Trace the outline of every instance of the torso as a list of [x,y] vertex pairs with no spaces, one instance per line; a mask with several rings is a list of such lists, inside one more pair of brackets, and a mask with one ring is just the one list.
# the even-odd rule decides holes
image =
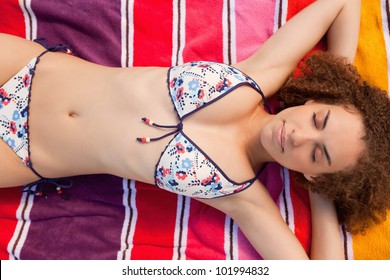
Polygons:
[[[143,136],[160,137],[165,131],[148,126],[141,122],[141,117],[148,117],[162,124],[177,124],[179,120],[168,94],[167,77],[168,68],[156,68],[152,67],[121,69],[99,66],[62,53],[47,53],[38,64],[32,87],[30,107],[30,140],[31,160],[35,169],[46,177],[57,177],[95,173],[109,173],[154,184],[155,167],[164,149],[173,136],[144,145],[135,139]],[[183,131],[200,147],[237,183],[253,177],[257,170],[250,162],[245,151],[245,137],[243,133],[253,115],[258,111],[263,109],[261,104],[262,98],[254,89],[248,86],[241,86],[211,105],[186,118],[183,123]],[[6,65],[14,66],[4,68],[9,70],[0,74],[1,85],[27,63],[34,56],[45,50],[35,43],[16,40],[15,44],[26,50],[23,57],[1,55],[0,59]],[[34,179],[34,175],[17,160],[14,155],[4,143],[0,143],[0,152],[10,158],[11,164],[0,162],[0,172],[5,172],[11,167],[25,183]],[[240,162],[239,169],[236,162]],[[16,184],[23,183],[16,180]]]

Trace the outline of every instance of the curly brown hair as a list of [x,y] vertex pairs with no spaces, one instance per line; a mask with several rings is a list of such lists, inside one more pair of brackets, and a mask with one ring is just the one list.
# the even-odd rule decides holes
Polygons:
[[340,105],[346,109],[359,112],[364,122],[365,135],[362,139],[365,146],[365,150],[355,166],[339,172],[317,176],[313,181],[306,180],[302,174],[296,173],[296,180],[303,186],[315,192],[322,193],[335,202],[339,221],[351,233],[362,233],[371,225],[382,222],[386,219],[386,210],[390,208],[390,100],[385,91],[363,82],[356,68],[344,59],[325,52],[316,52],[307,59],[299,68],[298,75],[288,81],[280,91],[280,95],[286,107],[301,105],[310,100],[326,104]]

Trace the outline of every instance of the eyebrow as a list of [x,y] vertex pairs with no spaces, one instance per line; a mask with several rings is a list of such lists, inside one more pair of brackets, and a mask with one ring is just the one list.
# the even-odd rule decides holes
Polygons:
[[[329,166],[330,166],[332,162],[328,151],[326,146],[324,144],[323,146],[323,150],[325,154],[326,159]],[[323,129],[325,129],[325,128],[329,119],[330,114],[330,110],[329,109],[324,119],[323,126],[322,130]]]
[[323,145],[323,148],[327,162],[329,166],[330,166],[332,162],[328,151],[325,145]]
[[324,119],[323,128],[322,128],[323,130],[326,126],[330,115],[330,110],[328,110],[327,114]]

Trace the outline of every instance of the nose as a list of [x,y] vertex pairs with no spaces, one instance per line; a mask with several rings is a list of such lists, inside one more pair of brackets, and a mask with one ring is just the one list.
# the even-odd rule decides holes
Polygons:
[[291,144],[294,146],[300,146],[306,143],[315,141],[316,140],[316,136],[314,133],[310,132],[306,132],[302,130],[293,130],[290,134],[289,136]]

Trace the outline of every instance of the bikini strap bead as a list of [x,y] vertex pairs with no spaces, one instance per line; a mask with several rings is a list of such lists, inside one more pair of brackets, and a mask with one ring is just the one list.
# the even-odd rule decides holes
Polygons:
[[144,117],[140,120],[146,124],[152,126],[162,128],[172,128],[176,129],[172,131],[163,135],[160,137],[155,138],[145,137],[140,137],[136,138],[137,141],[141,143],[150,143],[150,142],[159,140],[176,133],[182,130],[183,129],[183,125],[181,121],[176,125],[161,125],[156,123],[152,120],[148,118]]
[[143,143],[149,143],[151,140],[151,138],[147,137],[143,137],[141,138],[137,138],[137,141]]
[[152,126],[154,123],[155,122],[151,120],[148,118],[144,118],[146,117],[142,118],[142,121],[147,124]]

